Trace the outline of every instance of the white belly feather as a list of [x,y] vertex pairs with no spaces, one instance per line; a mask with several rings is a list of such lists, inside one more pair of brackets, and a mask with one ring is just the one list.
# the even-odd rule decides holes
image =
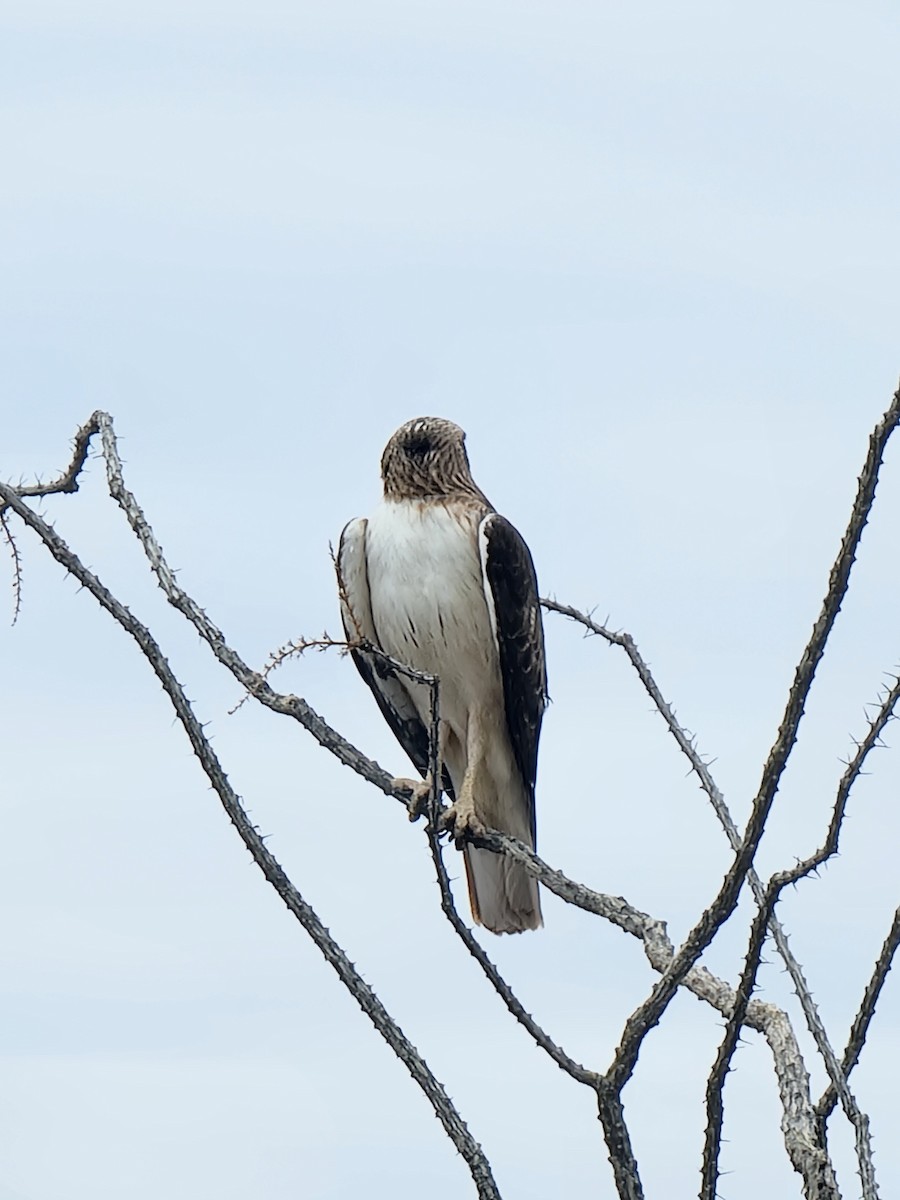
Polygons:
[[477,548],[477,519],[474,513],[458,519],[443,505],[406,501],[382,504],[369,519],[366,540],[366,554],[373,618],[381,645],[389,654],[412,667],[441,676],[442,708],[461,702],[465,706],[492,707],[503,703],[497,644],[484,591],[482,568]]
[[[450,728],[445,759],[455,786],[459,788],[466,765],[466,744],[469,715],[474,709],[494,735],[488,740],[488,767],[494,783],[494,797],[482,797],[486,816],[494,816],[498,802],[511,786],[520,791],[508,738],[496,632],[486,596],[477,537],[478,513],[455,516],[441,503],[384,502],[369,519],[366,540],[366,553],[373,620],[382,649],[404,664],[439,676],[441,720]],[[430,719],[430,696],[426,687],[407,685],[426,728]]]

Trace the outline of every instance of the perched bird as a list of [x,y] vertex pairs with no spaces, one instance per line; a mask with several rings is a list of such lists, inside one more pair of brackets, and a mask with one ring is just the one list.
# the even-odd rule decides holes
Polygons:
[[[403,665],[438,676],[443,787],[452,802],[445,824],[456,839],[490,826],[535,847],[535,783],[539,734],[547,697],[543,629],[534,567],[530,551],[517,530],[494,509],[472,478],[461,429],[449,420],[425,416],[405,423],[390,439],[381,458],[384,500],[370,517],[351,520],[342,533],[337,563],[343,624],[349,641],[366,640]],[[542,921],[537,882],[522,867],[507,858],[467,844],[463,848],[473,919],[497,934],[538,928]],[[429,686],[405,678],[382,659],[356,648],[351,655],[389,725],[424,779],[428,780],[430,712]],[[412,785],[419,799],[428,792],[422,783]]]

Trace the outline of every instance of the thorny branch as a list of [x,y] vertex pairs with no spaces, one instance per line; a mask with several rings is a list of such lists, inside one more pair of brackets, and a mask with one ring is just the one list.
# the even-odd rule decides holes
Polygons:
[[[900,944],[900,908],[898,908],[867,987],[859,1010],[851,1028],[849,1039],[842,1060],[843,1072],[848,1075],[859,1059],[878,1000]],[[837,1089],[830,1083],[815,1107],[820,1123],[820,1139],[822,1146],[826,1144],[825,1130],[827,1121],[837,1102]]]
[[[828,587],[821,611],[797,669],[783,722],[763,773],[763,779],[738,859],[749,852],[749,867],[802,718],[806,698],[834,622],[845,596],[859,543],[873,505],[879,472],[887,444],[900,419],[900,388],[870,437],[867,456],[860,476],[850,519],[829,578]],[[900,692],[900,684],[894,685],[841,779],[826,842],[820,850],[793,869],[775,874],[768,883],[764,903],[759,907],[752,929],[737,1001],[709,1079],[707,1140],[704,1152],[702,1200],[715,1200],[722,1121],[722,1096],[725,1077],[737,1043],[743,1016],[755,985],[767,924],[785,887],[800,880],[835,852],[849,794],[869,753],[892,714]],[[877,1195],[868,1118],[860,1112],[848,1089],[842,1074],[832,1078],[855,1130],[864,1200],[874,1200]]]
[[393,667],[427,684],[430,692],[430,742],[431,758],[429,766],[430,794],[426,833],[438,884],[443,912],[457,936],[475,960],[511,1014],[560,1068],[578,1082],[597,1089],[599,1077],[574,1060],[556,1044],[527,1011],[472,932],[459,915],[453,896],[449,877],[443,857],[443,846],[440,840],[441,828],[440,782],[442,766],[440,759],[440,686],[438,678],[411,671],[372,646],[367,646],[368,651],[377,653]]
[[[841,777],[825,842],[816,852],[790,869],[773,875],[767,886],[763,903],[759,907],[753,923],[744,969],[738,991],[739,1001],[729,1019],[724,1038],[708,1083],[708,1110],[715,1115],[708,1128],[718,1135],[707,1138],[707,1157],[718,1153],[717,1139],[721,1136],[722,1114],[721,1098],[725,1074],[737,1043],[742,1012],[754,988],[765,938],[765,928],[784,889],[806,877],[837,852],[841,830],[851,790],[863,769],[866,760],[893,715],[900,696],[900,679],[895,679],[894,684],[887,692],[865,735]],[[860,1111],[847,1087],[844,1071],[840,1071],[837,1084],[830,1084],[840,1098],[856,1132],[857,1150],[864,1200],[874,1200],[879,1194],[874,1174],[868,1117]]]
[[15,625],[20,614],[22,598],[22,564],[16,541],[8,522],[7,515],[4,508],[0,505],[0,529],[2,529],[2,536],[9,549],[13,566],[13,615],[11,625]]
[[[661,1017],[676,988],[678,974],[696,960],[734,910],[744,878],[748,877],[782,774],[795,741],[809,689],[849,583],[849,578],[858,545],[870,512],[885,447],[900,418],[900,391],[872,434],[851,517],[829,579],[825,600],[809,641],[799,663],[779,732],[766,764],[745,834],[717,897],[686,940],[668,974],[655,987],[649,998],[629,1019],[608,1076],[623,1086],[632,1073],[643,1038]],[[756,975],[762,944],[781,888],[800,876],[791,871],[773,896],[767,888],[752,934],[745,981],[749,981],[748,991],[739,990],[738,1003],[729,1019],[726,1037],[712,1073],[708,1091],[709,1117],[703,1174],[703,1198],[715,1196],[724,1081]],[[724,820],[724,803],[707,769],[656,686],[629,636],[612,634],[591,622],[583,622],[595,632],[626,649],[647,689],[706,790],[734,844],[733,822]],[[832,1052],[825,1055],[834,1084],[857,1130],[857,1146],[865,1195],[876,1195],[867,1120],[859,1111]],[[548,601],[547,607],[579,620],[575,611]],[[812,1024],[814,1032],[824,1033],[816,1016]],[[819,1049],[831,1049],[822,1035]],[[759,886],[753,888],[759,904]],[[832,825],[839,828],[841,814]]]
[[[345,654],[351,645],[345,640],[332,638],[325,632],[320,638],[296,638],[279,647],[271,653],[259,674],[265,681],[277,669],[287,661],[301,656],[309,650],[321,652],[336,648]],[[233,716],[246,702],[250,697],[250,693],[246,691],[239,701],[227,712]]]
[[425,1094],[451,1140],[468,1165],[478,1193],[485,1200],[501,1200],[488,1161],[440,1083],[414,1047],[280,866],[244,810],[169,664],[147,628],[110,594],[94,573],[85,567],[54,530],[23,504],[12,489],[0,483],[0,496],[39,536],[55,559],[87,589],[122,628],[134,638],[165,690],[205,772],[235,828],[253,858],[292,914],[296,917],[362,1009]]
[[[733,849],[739,850],[741,838],[724,798],[713,777],[708,765],[701,756],[695,741],[677,719],[673,709],[664,698],[648,666],[642,657],[634,640],[628,633],[609,629],[573,607],[548,599],[542,599],[543,606],[582,625],[587,631],[624,650],[646,690],[706,793]],[[839,1093],[848,1118],[859,1128],[864,1118],[847,1084],[847,1062],[840,1063],[829,1040],[803,971],[790,948],[786,934],[774,911],[769,910],[768,930],[790,975],[809,1029],[813,1036],[830,1078],[829,1093],[832,1097],[832,1107]],[[767,908],[766,889],[752,865],[747,876],[758,908]],[[882,709],[873,725],[878,724],[871,741],[874,746],[888,719],[888,711]],[[865,1142],[860,1142],[859,1166],[861,1177],[866,1169],[863,1159]],[[708,1089],[708,1103],[714,1104],[722,1091]],[[889,695],[885,698],[892,709],[897,700]],[[859,771],[848,782],[845,799]],[[878,990],[873,995],[871,1018]],[[819,1140],[823,1150],[825,1143],[821,1134]]]
[[[78,492],[79,479],[87,459],[91,438],[100,430],[97,422],[99,414],[95,412],[87,423],[78,430],[73,440],[73,454],[68,467],[57,479],[45,484],[39,482],[29,485],[21,485],[14,489],[18,497],[44,497],[55,494]],[[9,548],[13,564],[13,589],[14,603],[12,625],[16,624],[21,609],[22,591],[22,564],[16,542],[8,523],[5,502],[0,501],[0,526],[3,538]]]
[[[628,634],[610,632],[578,611],[549,600],[542,603],[624,648],[708,796],[737,854],[716,900],[677,953],[662,923],[617,898],[592,891],[550,867],[517,840],[493,831],[469,838],[473,844],[516,859],[549,890],[566,901],[603,917],[641,940],[649,962],[662,976],[648,999],[629,1020],[613,1063],[605,1076],[586,1069],[565,1054],[527,1012],[456,911],[439,841],[440,795],[439,682],[432,679],[431,750],[428,837],[445,915],[511,1013],[561,1068],[597,1093],[601,1119],[620,1197],[636,1200],[643,1195],[621,1104],[621,1089],[633,1070],[641,1040],[662,1015],[674,991],[682,985],[729,1018],[728,1032],[746,1024],[764,1034],[772,1052],[784,1113],[782,1127],[790,1161],[803,1178],[805,1195],[823,1199],[839,1195],[825,1144],[824,1125],[838,1095],[852,1120],[856,1116],[863,1185],[875,1189],[867,1140],[867,1123],[848,1090],[846,1077],[858,1057],[900,936],[899,909],[857,1018],[841,1065],[837,1063],[802,975],[773,912],[782,888],[824,860],[815,856],[791,872],[780,873],[765,890],[752,867],[753,858],[796,735],[806,697],[848,583],[850,568],[870,509],[883,449],[898,419],[900,392],[873,435],[853,514],[832,573],[823,609],[797,670],[782,724],[766,765],[745,837],[741,839],[722,797],[692,739],[678,723]],[[265,676],[248,667],[201,608],[179,586],[135,497],[125,488],[111,417],[98,411],[77,433],[70,467],[54,482],[15,488],[0,484],[0,517],[10,509],[37,533],[51,552],[135,638],[166,690],[207,774],[254,859],[425,1092],[468,1165],[480,1196],[498,1196],[486,1159],[428,1069],[271,856],[232,791],[157,643],[21,498],[76,491],[93,435],[100,433],[110,492],[127,517],[168,600],[191,622],[219,660],[249,693],[269,708],[300,721],[325,748],[382,791],[407,804],[408,791],[327,724],[302,698],[273,692]],[[810,1102],[808,1074],[787,1015],[774,1005],[750,998],[756,973],[749,970],[749,958],[760,949],[768,926],[787,965],[832,1081],[816,1108]],[[737,991],[695,963],[733,909],[744,878],[748,879],[760,906],[744,979]],[[875,718],[843,781],[823,855],[833,852],[849,790],[894,707]],[[704,1159],[708,1197],[714,1192],[716,1150]],[[326,637],[285,648],[289,654],[332,641]]]
[[[715,782],[709,767],[700,754],[695,740],[677,719],[671,706],[664,698],[647,664],[641,655],[633,638],[626,632],[609,630],[578,610],[549,599],[541,599],[544,607],[565,616],[582,625],[589,632],[623,649],[650,697],[708,797],[733,850],[737,853],[741,844],[741,837],[722,793]],[[771,913],[768,929],[791,978],[809,1029],[835,1086],[839,1087],[843,1074],[822,1022],[803,971],[790,947],[786,933],[776,915]],[[746,875],[757,906],[762,906],[765,896],[765,887],[752,865]]]
[[449,878],[443,858],[443,846],[433,825],[430,821],[426,830],[440,893],[442,910],[457,935],[475,960],[511,1014],[557,1065],[573,1079],[596,1090],[599,1083],[599,1077],[569,1056],[561,1047],[557,1045],[527,1011],[472,932],[459,915],[453,897]]
[[[790,1161],[807,1183],[820,1176],[823,1180],[824,1197],[838,1193],[823,1142],[820,1151],[814,1150],[815,1139],[808,1118],[809,1080],[790,1024],[780,1009],[768,1006],[768,1021],[761,1026],[745,1018],[747,1024],[765,1033],[772,1047],[785,1116],[782,1125]],[[634,640],[627,632],[611,630],[580,610],[543,597],[542,606],[582,625],[587,631],[624,650],[644,687],[700,782],[734,850],[740,849],[741,838],[724,798],[699,750],[694,739],[677,719],[671,705],[666,701]],[[809,1026],[833,1078],[843,1078],[801,968],[789,946],[786,934],[773,913],[769,922],[769,929],[790,974]],[[765,888],[752,865],[747,876],[758,906],[764,902]],[[734,1011],[734,992],[724,984],[725,990],[716,1006],[727,1017]],[[670,944],[659,971],[664,970],[675,954]],[[706,975],[705,968],[693,968],[683,981],[688,987],[696,971]],[[779,1065],[789,1063],[789,1071],[779,1071]],[[790,1048],[786,1052],[779,1048],[779,1041]],[[815,1194],[808,1185],[808,1194]]]
[[[86,463],[92,437],[98,433],[100,418],[105,415],[97,410],[91,417],[76,433],[73,439],[73,451],[71,461],[65,471],[54,480],[46,484],[38,482],[30,485],[22,485],[12,489],[17,497],[45,497],[55,494],[72,494],[79,490],[81,474]],[[6,500],[0,503],[0,513],[5,509]]]

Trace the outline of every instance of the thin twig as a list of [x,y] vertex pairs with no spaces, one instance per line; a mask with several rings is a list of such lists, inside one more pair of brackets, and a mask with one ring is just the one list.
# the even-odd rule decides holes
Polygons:
[[555,1063],[573,1079],[596,1090],[600,1077],[571,1058],[563,1049],[554,1042],[523,1006],[484,949],[460,916],[454,902],[439,837],[429,821],[427,834],[440,892],[442,910],[459,938],[480,967],[488,980],[513,1016]]
[[893,684],[884,694],[875,715],[869,722],[865,736],[857,744],[855,753],[848,762],[839,782],[828,831],[822,846],[810,856],[776,877],[781,888],[798,881],[807,876],[838,852],[840,835],[851,791],[862,772],[869,754],[879,745],[880,739],[886,727],[895,716],[895,710],[900,700],[900,677],[895,677]]
[[363,640],[363,631],[361,625],[349,596],[341,567],[339,556],[335,552],[333,546],[329,541],[329,551],[336,577],[338,589],[338,597],[342,613],[346,612],[349,616],[354,629],[355,637],[359,640]]
[[574,1060],[557,1045],[526,1010],[489,956],[460,916],[454,900],[449,877],[443,857],[443,846],[440,840],[441,826],[440,785],[442,766],[440,759],[440,683],[438,677],[432,677],[430,684],[430,760],[429,771],[431,783],[426,833],[440,893],[442,910],[455,932],[481,969],[512,1015],[561,1069],[578,1082],[596,1089],[599,1077]]
[[726,830],[732,830],[736,841],[740,840],[721,793],[714,781],[708,766],[699,753],[691,735],[679,722],[671,705],[666,701],[633,637],[625,631],[613,630],[593,620],[591,616],[573,607],[548,598],[541,598],[540,604],[548,610],[571,619],[608,643],[623,649],[655,706],[663,718],[672,736],[687,759],[691,769],[697,776],[703,789],[709,797]]
[[[9,486],[18,497],[44,497],[54,494],[78,492],[80,477],[86,461],[91,439],[99,430],[99,412],[95,412],[86,424],[79,428],[73,440],[72,458],[66,470],[54,480],[45,484],[38,482],[28,485]],[[0,525],[3,531],[3,537],[10,550],[13,561],[13,582],[14,608],[11,625],[16,625],[21,610],[22,590],[22,563],[15,540],[6,518],[6,502],[0,500]]]
[[439,867],[437,862],[439,882],[441,881],[444,866],[438,842],[441,826],[442,807],[441,802],[441,785],[443,773],[443,764],[441,754],[440,701],[440,682],[438,676],[433,676],[429,684],[430,705],[429,754],[429,769],[430,785],[428,801],[428,819],[426,827],[433,856],[437,852]]
[[426,832],[440,893],[442,910],[455,932],[479,966],[512,1015],[561,1069],[578,1082],[596,1089],[599,1077],[574,1060],[557,1045],[526,1010],[469,928],[460,917],[454,901],[448,873],[443,858],[443,846],[440,840],[442,808],[440,801],[442,770],[440,755],[440,682],[438,678],[410,668],[394,659],[369,643],[361,642],[361,648],[367,653],[374,653],[394,669],[429,687],[430,697],[429,765],[430,793]]
[[[895,912],[891,926],[866,989],[858,1012],[852,1026],[842,1060],[842,1064],[845,1075],[849,1075],[859,1058],[867,1037],[876,1006],[900,943],[900,907]],[[827,1120],[833,1111],[838,1099],[837,1090],[830,1082],[815,1107],[820,1124],[821,1140],[824,1146]]]
[[[91,417],[76,433],[73,440],[73,453],[69,465],[63,473],[54,480],[46,484],[38,483],[13,487],[12,490],[17,497],[44,497],[55,494],[75,493],[79,490],[81,473],[86,462],[91,439],[99,430],[99,423],[102,413],[98,410],[93,413]],[[6,505],[0,504],[0,513]]]
[[0,526],[3,538],[10,551],[13,567],[13,614],[11,625],[15,626],[21,611],[22,589],[22,562],[14,536],[8,522],[5,508],[0,505]]
[[[353,645],[345,639],[334,639],[325,630],[321,637],[315,638],[300,637],[282,645],[270,653],[259,674],[262,678],[267,680],[271,674],[285,662],[293,658],[301,656],[311,649],[321,653],[335,647],[345,654]],[[248,691],[241,698],[228,712],[229,717],[235,715],[252,696]]]

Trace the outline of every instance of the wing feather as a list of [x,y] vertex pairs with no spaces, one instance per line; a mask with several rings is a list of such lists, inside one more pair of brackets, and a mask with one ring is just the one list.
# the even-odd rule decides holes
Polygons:
[[499,514],[491,513],[482,521],[479,531],[485,593],[497,640],[505,706],[506,723],[515,759],[530,798],[530,817],[533,837],[535,832],[534,791],[540,730],[547,699],[547,682],[543,630],[535,569],[527,544],[511,523]]

